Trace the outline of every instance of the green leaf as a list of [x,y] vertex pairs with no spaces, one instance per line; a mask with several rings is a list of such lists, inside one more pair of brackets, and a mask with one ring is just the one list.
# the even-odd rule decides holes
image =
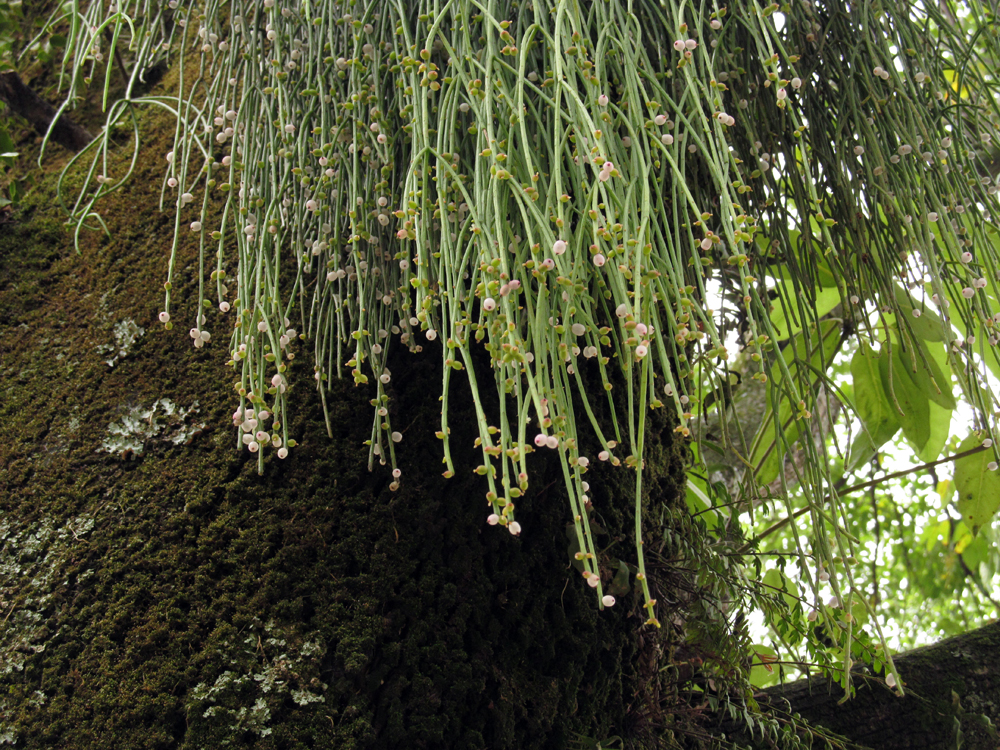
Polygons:
[[[751,453],[751,464],[755,466],[757,482],[763,485],[769,484],[777,478],[781,469],[784,447],[775,431],[773,400],[775,393],[781,394],[777,417],[787,444],[792,445],[799,437],[798,406],[792,404],[787,394],[782,392],[786,387],[784,375],[780,373],[774,377],[772,388],[767,391],[768,406],[754,441]],[[812,326],[796,335],[782,353],[792,380],[800,388],[804,387],[800,370],[805,367],[808,388],[814,389],[819,379],[818,374],[831,364],[840,342],[843,322],[839,319],[828,319],[820,322],[818,327]]]
[[892,348],[891,357],[879,357],[879,363],[882,386],[889,399],[891,406],[895,409],[904,435],[918,453],[924,449],[930,436],[930,414],[928,394],[921,391],[910,376],[901,354],[901,347],[897,342]]
[[867,433],[863,433],[857,437],[851,449],[851,459],[848,466],[849,470],[870,459],[881,446],[895,435],[900,426],[894,407],[890,402],[882,384],[879,361],[884,352],[876,352],[862,339],[860,345],[851,362],[851,372],[853,380],[854,405]]
[[0,126],[0,152],[2,152],[6,155],[11,155],[9,154],[17,155],[16,146],[13,141],[6,128],[7,127]]
[[[946,377],[938,363],[942,359],[946,364],[947,358],[943,344],[935,342],[928,344],[918,339],[910,339],[907,343],[907,350],[899,352],[911,378],[919,389],[927,394],[932,401],[947,410],[953,410],[956,404],[952,391],[951,372]],[[930,349],[933,348],[936,356],[932,356]]]
[[784,600],[790,611],[794,611],[800,606],[799,595],[799,590],[795,582],[784,575],[782,571],[772,567],[763,577],[763,582],[766,586],[771,587],[767,592],[774,594],[781,593]]
[[927,552],[930,552],[933,547],[939,542],[946,547],[949,545],[951,530],[951,521],[947,518],[939,523],[930,525],[924,529],[920,536],[920,541],[924,543]]
[[[945,340],[945,332],[949,327],[934,310],[913,298],[909,293],[897,283],[894,286],[895,299],[906,320],[905,325],[913,334],[921,339],[936,342],[941,342]],[[920,315],[915,317],[913,313],[915,309],[920,311]]]
[[704,482],[699,478],[692,477],[689,473],[687,481],[687,487],[686,500],[689,511],[693,514],[699,514],[711,528],[718,522],[718,515],[716,511],[710,510],[712,503],[706,491]]
[[869,461],[883,444],[893,438],[900,428],[900,422],[897,410],[890,401],[883,384],[879,362],[887,359],[888,355],[885,349],[877,353],[863,340],[858,351],[852,359],[851,367],[855,405],[867,431],[858,435],[851,446],[850,459],[846,468],[850,471],[856,467]]
[[[989,464],[994,460],[992,451],[984,450],[978,453],[956,460],[954,479],[958,494],[958,509],[964,522],[971,528],[973,535],[978,534],[979,529],[990,521],[1000,507],[1000,474],[995,470],[989,470]],[[984,438],[974,433],[962,442],[958,449],[959,454],[982,445]]]
[[[795,278],[802,279],[812,286],[825,289],[838,287],[837,279],[825,258],[813,251],[807,250],[808,243],[801,243],[801,232],[797,230],[789,230],[787,236],[792,252],[797,259],[796,269],[790,268],[785,264],[767,272],[775,278],[790,279]],[[758,233],[755,240],[764,255],[769,251],[771,240]],[[814,238],[812,242],[814,248],[817,242]],[[820,233],[817,225],[816,234]]]
[[765,645],[756,644],[751,647],[753,657],[750,673],[750,683],[756,687],[764,687],[777,682],[780,672],[771,664],[779,659],[775,650]]
[[[779,338],[784,339],[788,338],[802,330],[803,324],[796,302],[800,296],[792,281],[781,281],[777,283],[783,288],[775,302],[775,307],[770,316],[770,320]],[[841,301],[840,290],[836,287],[831,288],[820,288],[815,290],[815,301],[811,303],[805,299],[804,304],[807,309],[812,306],[816,320],[835,308]]]
[[928,439],[923,449],[919,451],[917,455],[920,460],[926,463],[933,461],[940,456],[950,435],[950,430],[952,411],[943,408],[932,401],[929,404],[929,423],[930,431]]

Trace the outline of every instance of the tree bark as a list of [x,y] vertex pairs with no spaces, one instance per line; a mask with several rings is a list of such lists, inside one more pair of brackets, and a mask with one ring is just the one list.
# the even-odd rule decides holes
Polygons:
[[[14,113],[28,121],[39,135],[46,136],[58,111],[24,83],[16,71],[0,72],[0,97],[11,109]],[[61,114],[51,131],[50,139],[72,151],[79,151],[92,141],[92,135],[84,128],[70,119],[67,115]]]
[[[854,675],[857,690],[854,698],[842,703],[843,691],[840,686],[818,677],[768,688],[757,696],[761,705],[781,714],[792,712],[872,750],[951,750],[958,747],[968,750],[998,750],[1000,740],[995,729],[1000,723],[1000,623],[994,623],[977,630],[895,656],[895,662],[906,694],[902,698],[880,678],[859,672]],[[730,735],[741,733],[735,725],[722,727]]]
[[[52,174],[23,202],[19,224],[0,234],[1,423],[7,427],[0,451],[0,741],[15,740],[18,748],[285,748],[535,748],[568,746],[576,737],[634,736],[634,703],[657,663],[658,639],[642,633],[643,611],[630,595],[603,613],[571,565],[565,535],[568,517],[559,468],[534,455],[532,487],[519,507],[520,539],[486,525],[485,487],[475,473],[471,399],[455,378],[450,412],[458,477],[443,480],[439,440],[440,352],[400,353],[392,363],[394,419],[405,437],[397,449],[403,476],[400,491],[391,492],[388,468],[367,469],[372,393],[336,382],[329,397],[334,435],[327,437],[305,351],[290,372],[297,413],[291,432],[301,443],[284,462],[269,455],[261,478],[249,453],[237,451],[230,416],[235,404],[224,334],[233,321],[206,310],[213,343],[201,351],[191,348],[184,321],[195,319],[197,250],[193,242],[180,249],[171,332],[156,323],[173,218],[156,212],[159,178],[151,156],[141,162],[131,190],[114,193],[101,206],[113,237],[90,236],[78,257],[54,207]],[[599,546],[631,550],[632,472],[598,464],[588,475],[603,528]],[[649,435],[649,486],[661,502],[678,500],[684,464],[672,450],[670,428]],[[169,151],[169,128],[154,129],[143,144],[144,155]]]

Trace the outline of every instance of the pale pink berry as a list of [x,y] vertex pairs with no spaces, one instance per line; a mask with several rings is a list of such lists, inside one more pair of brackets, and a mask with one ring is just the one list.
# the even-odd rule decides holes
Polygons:
[[606,259],[603,254],[597,253],[593,258],[593,264],[597,267],[601,267],[606,264]]
[[609,594],[610,595],[606,595],[602,598],[602,602],[605,607],[610,607],[614,606],[615,602],[616,602],[615,597]]
[[487,521],[488,525],[496,525],[499,523],[500,517],[498,514],[494,513],[488,516]]
[[509,523],[507,527],[510,534],[515,536],[519,535],[521,531],[521,527],[519,523],[515,521]]
[[288,453],[288,448],[282,447],[277,451],[277,455],[279,459],[283,459],[287,457]]
[[535,445],[540,448],[546,445],[546,436],[540,432],[539,434],[535,436],[534,441]]
[[487,297],[483,303],[483,307],[487,312],[491,312],[496,309],[497,305],[496,301],[491,297]]
[[170,316],[167,311],[163,311],[159,313],[158,319],[162,323],[166,323],[170,321]]
[[609,99],[607,95],[601,94],[598,98],[598,104],[603,107],[608,106]]

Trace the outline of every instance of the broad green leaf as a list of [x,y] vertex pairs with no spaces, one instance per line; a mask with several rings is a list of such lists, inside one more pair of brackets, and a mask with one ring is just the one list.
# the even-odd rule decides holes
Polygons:
[[756,687],[764,687],[777,682],[779,675],[779,670],[772,664],[780,659],[775,650],[765,645],[756,644],[751,647],[753,656],[750,674],[750,683]]
[[687,487],[686,500],[689,511],[693,514],[700,514],[705,520],[709,527],[713,526],[718,520],[718,515],[716,511],[710,509],[712,506],[712,502],[704,490],[700,485],[703,484],[702,480],[693,478],[689,474],[687,482]]
[[[752,464],[756,466],[756,481],[762,485],[767,485],[776,480],[781,470],[784,447],[780,446],[776,436],[772,410],[768,408],[759,433],[769,435],[752,454]],[[789,446],[799,439],[799,424],[795,419],[791,405],[787,398],[782,398],[778,410],[778,419]]]
[[987,540],[986,535],[978,536],[965,547],[962,552],[962,558],[968,568],[974,572],[978,572],[981,564],[987,561],[991,548],[991,543]]
[[800,606],[799,595],[799,590],[795,582],[784,575],[782,571],[772,567],[763,577],[763,583],[767,586],[772,587],[767,592],[773,594],[782,593],[782,596],[790,611],[794,611]]
[[895,406],[891,403],[884,387],[879,365],[879,360],[885,360],[888,356],[886,349],[877,353],[868,346],[866,342],[862,342],[859,350],[852,359],[851,370],[854,383],[854,393],[855,405],[867,431],[857,436],[851,448],[851,457],[847,468],[850,470],[870,460],[881,446],[893,437],[900,428],[900,419]]
[[[798,260],[798,270],[794,270],[785,265],[769,270],[768,274],[774,277],[787,280],[794,277],[808,281],[812,286],[825,289],[838,287],[837,278],[832,271],[826,258],[812,250],[808,249],[810,243],[802,243],[801,238],[801,232],[797,230],[789,230],[787,236],[793,253]],[[756,241],[765,255],[768,251],[771,241],[760,233],[756,233]],[[812,272],[812,279],[807,278],[808,272]],[[814,232],[819,235],[818,224]],[[812,246],[817,246],[817,242],[813,239]]]
[[[995,470],[990,470],[989,464],[994,461],[993,452],[989,450],[984,450],[978,453],[955,460],[954,480],[958,493],[958,509],[965,524],[971,528],[973,535],[978,534],[979,529],[990,521],[1000,507],[1000,474]],[[982,445],[983,437],[974,433],[962,442],[958,450],[959,454]]]
[[918,452],[918,458],[924,462],[931,462],[939,457],[949,437],[952,414],[951,410],[945,409],[932,401],[929,404],[929,423],[930,431],[928,439],[923,449]]
[[[798,295],[792,281],[778,281],[783,290],[775,301],[775,306],[769,318],[780,339],[786,339],[802,330],[803,324],[796,302]],[[816,319],[832,311],[841,301],[840,291],[837,287],[816,289],[815,303],[804,302],[806,308],[813,307]]]
[[[907,343],[907,351],[900,350],[900,355],[909,375],[918,388],[927,394],[932,401],[947,410],[954,410],[956,403],[952,393],[951,374],[945,375],[938,363],[940,357],[947,361],[943,344],[932,341],[929,345],[923,341],[911,338]],[[937,356],[932,356],[930,348],[933,348]]]
[[[919,338],[928,341],[941,342],[945,340],[944,333],[947,327],[938,314],[928,306],[923,305],[897,283],[894,286],[895,299],[906,319],[905,325]],[[913,313],[915,309],[921,313],[915,317]]]
[[892,347],[891,358],[884,356],[879,358],[879,364],[882,386],[889,399],[890,405],[896,410],[896,414],[902,428],[904,435],[917,452],[922,451],[927,444],[930,434],[930,415],[928,394],[921,391],[910,376],[907,366],[901,356],[901,348],[897,341]]
[[944,479],[939,482],[936,488],[936,491],[941,498],[941,502],[945,505],[950,502],[951,495],[953,494],[955,489],[953,481],[950,479]]
[[869,460],[881,446],[895,435],[900,426],[894,406],[890,403],[883,387],[878,363],[881,356],[888,356],[883,352],[875,352],[863,339],[851,362],[851,371],[853,382],[854,405],[864,425],[866,432],[859,435],[852,446],[848,470],[852,469],[856,466]]
[[[794,443],[799,437],[798,405],[791,402],[787,393],[784,393],[785,379],[783,374],[777,374],[767,396],[769,405],[754,441],[751,453],[751,463],[755,468],[757,482],[762,485],[769,484],[777,478],[781,469],[784,446],[775,434],[773,393],[781,393],[777,416],[788,445]],[[815,389],[818,379],[817,373],[830,365],[839,345],[843,322],[839,319],[829,319],[798,333],[781,353],[787,364],[789,374],[798,387],[803,387],[800,375],[804,367],[809,389]]]
[[855,624],[855,630],[865,627],[868,624],[869,618],[868,610],[864,603],[860,601],[855,601],[852,606],[851,611]]
[[938,523],[930,525],[921,533],[920,538],[928,552],[940,541],[943,546],[947,547],[950,541],[951,523],[948,518]]

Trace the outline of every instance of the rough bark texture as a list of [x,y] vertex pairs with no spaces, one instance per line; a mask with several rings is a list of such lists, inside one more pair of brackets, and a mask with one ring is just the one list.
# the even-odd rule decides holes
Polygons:
[[797,713],[810,722],[824,726],[864,747],[881,750],[996,750],[1000,744],[995,728],[1000,725],[1000,623],[994,623],[978,630],[896,656],[895,661],[905,689],[905,697],[901,698],[881,680],[859,673],[855,675],[857,690],[855,698],[840,705],[843,689],[820,678],[771,687],[759,697],[761,705]]
[[[195,351],[185,331],[196,312],[190,302],[175,307],[173,332],[156,323],[173,219],[156,211],[165,133],[147,123],[142,160],[128,192],[113,193],[102,206],[113,238],[91,235],[78,256],[54,206],[52,173],[25,200],[17,221],[0,235],[0,421],[5,427],[0,453],[0,739],[20,748],[432,748],[534,748],[567,746],[576,736],[634,735],[640,664],[655,664],[656,639],[640,640],[642,612],[630,594],[603,614],[569,563],[565,533],[569,511],[560,495],[561,473],[536,456],[532,489],[520,507],[521,539],[485,525],[484,487],[470,469],[480,462],[472,447],[470,398],[453,385],[452,440],[460,475],[448,482],[441,477],[439,426],[440,354],[399,354],[392,367],[403,486],[390,493],[388,469],[366,470],[371,394],[339,383],[332,387],[333,439],[327,438],[305,351],[293,373],[297,416],[292,431],[302,443],[284,463],[269,456],[262,478],[248,454],[234,449],[232,376],[224,368],[230,320],[208,309],[212,345]],[[605,535],[598,542],[629,560],[633,473],[597,465],[588,476]],[[650,437],[648,487],[661,502],[678,498],[683,467],[671,446],[671,430],[662,424]],[[194,241],[182,248],[174,284],[176,301],[194,294],[197,253]]]
[[[16,71],[0,72],[0,97],[11,109],[14,113],[28,121],[37,133],[43,136],[48,132],[57,110],[31,89],[25,85]],[[92,141],[92,135],[84,128],[70,119],[67,115],[62,114],[51,131],[50,140],[74,151],[79,151]]]

